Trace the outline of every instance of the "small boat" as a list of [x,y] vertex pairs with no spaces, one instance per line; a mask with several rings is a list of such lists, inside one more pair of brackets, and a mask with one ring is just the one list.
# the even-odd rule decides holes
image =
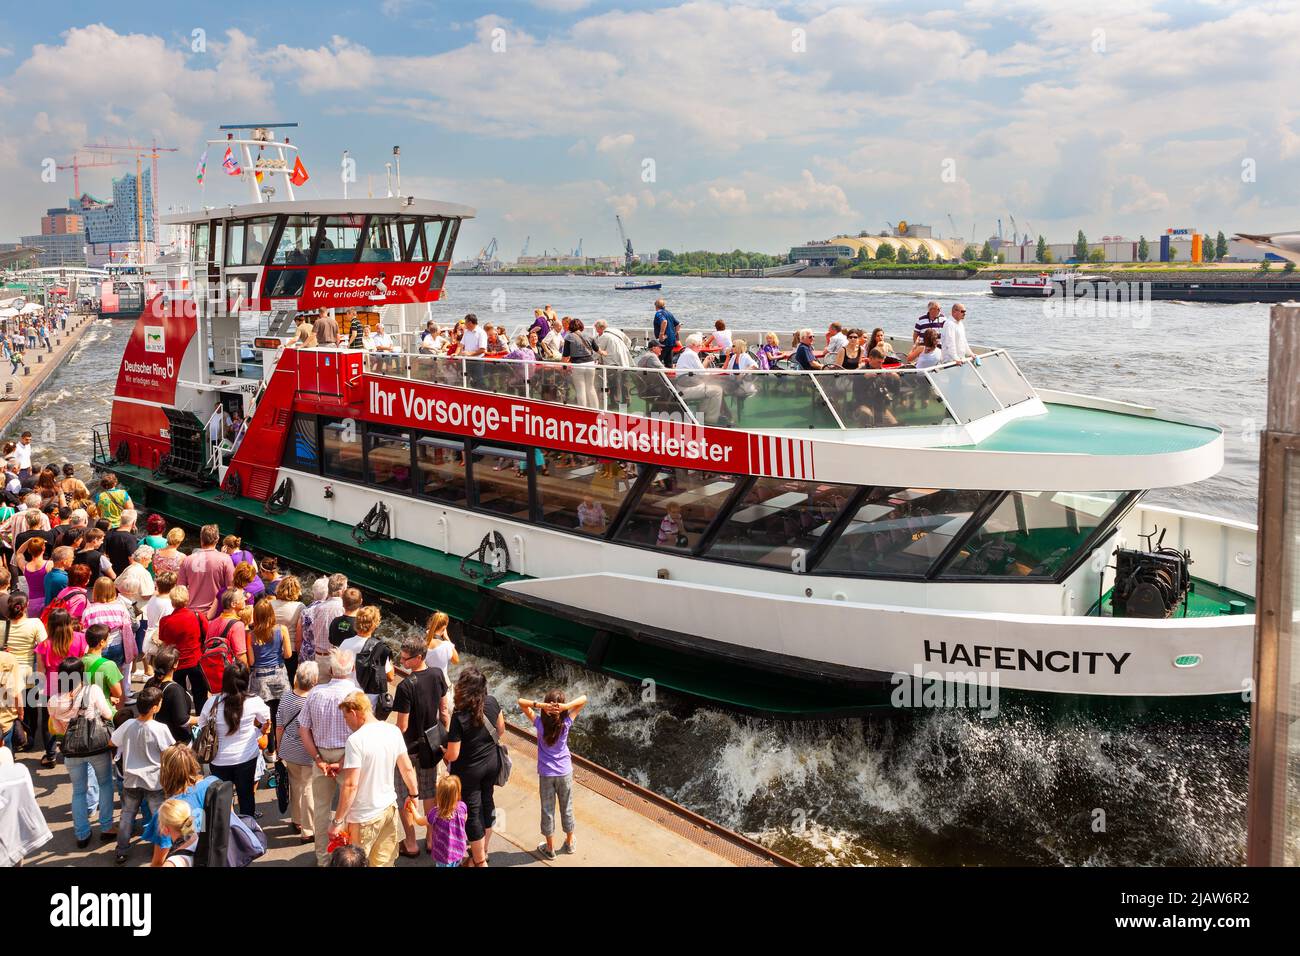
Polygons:
[[662,287],[662,283],[657,282],[653,283],[645,283],[637,284],[627,283],[615,286],[615,291],[647,291],[660,290]]

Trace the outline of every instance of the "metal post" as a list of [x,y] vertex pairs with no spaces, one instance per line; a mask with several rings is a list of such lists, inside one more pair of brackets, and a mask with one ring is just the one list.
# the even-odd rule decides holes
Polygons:
[[1291,731],[1297,705],[1290,692],[1297,648],[1295,615],[1300,597],[1300,556],[1295,541],[1300,528],[1300,494],[1290,495],[1300,465],[1300,393],[1295,384],[1300,378],[1300,304],[1274,305],[1270,313],[1270,359],[1267,422],[1261,438],[1260,495],[1258,517],[1255,651],[1248,803],[1247,864],[1253,866],[1272,866],[1289,862],[1286,847],[1295,842],[1295,832],[1288,832],[1287,777],[1294,772]]

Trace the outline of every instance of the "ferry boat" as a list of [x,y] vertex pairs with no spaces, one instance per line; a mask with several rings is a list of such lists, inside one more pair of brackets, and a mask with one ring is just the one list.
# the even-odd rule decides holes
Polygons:
[[1233,277],[1230,273],[1209,274],[1204,278],[1163,278],[1138,271],[1118,281],[1114,277],[1065,272],[1022,275],[990,280],[990,292],[997,297],[1038,297],[1089,298],[1099,301],[1121,301],[1139,299],[1227,304],[1287,302],[1300,298],[1300,281],[1284,278]]
[[[363,590],[450,613],[470,643],[550,656],[617,677],[753,713],[824,718],[927,704],[906,687],[997,688],[1052,703],[1240,704],[1252,673],[1256,528],[1243,522],[1143,504],[1145,489],[1199,482],[1221,469],[1224,437],[1216,426],[1159,414],[1152,408],[1031,386],[1006,349],[978,349],[979,361],[877,371],[679,371],[421,355],[412,342],[442,291],[465,206],[413,197],[296,200],[291,197],[170,216],[166,222],[192,230],[193,282],[153,297],[126,345],[109,422],[96,429],[96,468],[115,472],[141,506],[193,526],[217,520],[253,548],[320,571],[342,571]],[[295,313],[320,307],[361,310],[404,345],[401,352],[285,347]],[[210,426],[214,413],[241,412],[248,426],[234,441]]]

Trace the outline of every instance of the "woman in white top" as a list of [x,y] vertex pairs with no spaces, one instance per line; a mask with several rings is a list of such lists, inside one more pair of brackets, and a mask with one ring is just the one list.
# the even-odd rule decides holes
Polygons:
[[449,676],[449,666],[460,662],[458,651],[448,636],[449,617],[445,612],[437,611],[429,617],[426,628],[426,666],[441,670],[448,687],[447,697],[450,702],[453,696],[453,686]]
[[727,329],[724,321],[720,319],[715,321],[715,330],[705,337],[705,347],[720,349],[724,353],[732,348],[732,333]]
[[221,693],[208,698],[200,715],[200,728],[216,721],[217,751],[210,765],[213,776],[234,783],[241,815],[256,816],[254,785],[261,746],[260,735],[271,723],[271,714],[268,706],[261,698],[249,694],[250,673],[247,664],[241,659],[226,665],[223,675]]
[[193,815],[190,805],[183,800],[171,799],[163,803],[158,814],[159,832],[170,839],[171,845],[162,867],[192,868],[199,835],[194,825]]
[[907,360],[920,370],[942,364],[943,360],[939,342],[939,333],[933,329],[927,329],[924,334],[921,341],[908,353]]

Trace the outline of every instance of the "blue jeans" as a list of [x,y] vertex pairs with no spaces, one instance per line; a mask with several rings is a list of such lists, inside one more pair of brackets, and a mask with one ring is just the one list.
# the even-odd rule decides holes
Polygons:
[[[120,668],[125,664],[125,658],[124,643],[119,643],[105,646],[101,653],[102,657],[115,663]],[[129,686],[122,689],[129,693]],[[124,675],[125,678],[130,675]]]
[[114,811],[111,753],[107,752],[89,757],[65,756],[65,765],[71,778],[72,788],[72,813],[75,834],[78,840],[89,838],[91,831],[89,812],[91,803],[98,802],[99,826],[103,832],[112,828]]

